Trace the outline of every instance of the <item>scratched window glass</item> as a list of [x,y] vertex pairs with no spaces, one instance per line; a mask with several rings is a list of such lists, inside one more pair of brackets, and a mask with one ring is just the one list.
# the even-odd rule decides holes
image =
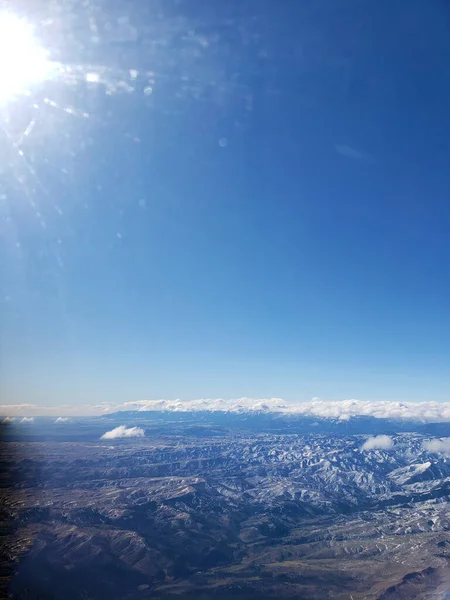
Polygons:
[[450,144],[450,5],[440,0],[49,0],[4,0],[0,5],[0,506],[0,596],[14,600],[262,599],[279,598],[378,600],[450,598],[449,546],[450,418]]

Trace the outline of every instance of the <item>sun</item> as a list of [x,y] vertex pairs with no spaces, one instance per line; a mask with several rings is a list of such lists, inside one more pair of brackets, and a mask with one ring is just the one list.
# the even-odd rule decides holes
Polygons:
[[52,69],[52,64],[45,49],[41,47],[34,37],[33,27],[22,19],[8,12],[0,12],[0,104],[10,101],[16,96],[28,93],[32,86],[48,78]]

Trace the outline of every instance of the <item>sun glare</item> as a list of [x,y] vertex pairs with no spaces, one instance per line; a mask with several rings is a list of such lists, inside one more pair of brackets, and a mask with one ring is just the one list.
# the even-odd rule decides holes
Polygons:
[[31,86],[46,79],[49,75],[53,64],[48,60],[47,53],[34,38],[33,27],[25,21],[10,13],[0,13],[0,104],[10,100],[15,96],[26,93],[30,90]]

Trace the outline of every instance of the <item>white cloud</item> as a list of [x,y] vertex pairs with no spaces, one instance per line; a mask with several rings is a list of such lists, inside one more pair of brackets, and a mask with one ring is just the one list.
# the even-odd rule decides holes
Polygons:
[[196,411],[217,411],[237,413],[260,412],[297,415],[315,418],[337,419],[345,421],[355,417],[370,417],[403,421],[415,421],[423,423],[438,422],[450,422],[450,402],[439,402],[431,401],[417,402],[375,401],[350,399],[338,401],[332,401],[315,398],[306,402],[289,403],[279,398],[250,398],[244,397],[235,399],[211,398],[185,401],[180,399],[170,400],[165,399],[128,401],[123,404],[115,404],[107,402],[99,402],[91,405],[63,406],[6,405],[0,406],[0,415],[22,418],[25,412],[28,417],[43,415],[52,416],[59,413],[61,419],[71,416],[91,416],[124,410],[189,412]]
[[36,406],[33,404],[23,403],[21,404],[4,404],[0,405],[0,415],[17,416],[23,416],[24,411],[28,413],[34,410]]
[[351,417],[372,417],[403,421],[436,422],[450,421],[450,402],[441,403],[432,401],[420,402],[371,401],[354,400],[328,401],[315,398],[311,401],[288,406],[284,412],[299,414],[310,415],[327,418],[340,418],[344,415]]
[[420,402],[366,401],[353,399],[338,401],[331,401],[314,398],[309,402],[288,403],[279,398],[259,399],[246,398],[232,399],[198,399],[189,401],[175,400],[144,400],[125,402],[122,409],[145,411],[174,411],[178,412],[209,411],[241,412],[258,411],[292,414],[322,418],[329,418],[347,420],[353,417],[367,417],[382,418],[403,421],[436,422],[450,422],[450,402],[438,402],[430,401]]
[[8,404],[0,405],[0,410],[1,412],[4,408],[5,410],[12,409],[18,409],[33,408],[37,405],[33,404],[30,404],[24,403],[22,404]]
[[365,154],[354,148],[350,146],[343,144],[335,144],[335,150],[341,155],[348,158],[355,160],[362,160],[365,158]]
[[137,427],[132,427],[128,428],[124,425],[121,425],[112,430],[107,432],[101,436],[101,439],[116,439],[123,438],[144,437],[144,429]]
[[34,418],[32,417],[23,417],[20,422],[22,423],[29,422],[33,422],[34,420]]
[[2,420],[2,423],[11,423],[16,421],[15,417],[10,417],[8,416]]
[[444,439],[426,441],[423,445],[424,449],[428,451],[433,453],[450,454],[450,438],[442,438]]
[[368,438],[362,446],[361,449],[363,451],[368,451],[376,449],[390,450],[393,446],[393,441],[391,437],[386,435],[378,435],[373,437]]
[[335,151],[342,156],[349,159],[367,164],[374,164],[374,157],[367,153],[345,144],[335,144],[334,147]]
[[108,402],[100,402],[99,404],[93,405],[92,404],[92,408],[101,411],[101,413],[105,413],[110,412],[117,409],[120,405]]
[[53,422],[56,423],[65,423],[70,422],[70,419],[66,417],[59,417]]
[[22,417],[25,415],[30,416],[46,416],[51,417],[62,416],[93,416],[110,411],[117,410],[124,405],[102,402],[92,405],[66,405],[50,406],[30,404],[26,403],[20,404],[6,404],[0,405],[0,415]]
[[280,412],[287,407],[286,403],[281,399],[277,398],[261,399],[255,399],[244,397],[237,399],[225,399],[221,398],[211,399],[197,399],[189,401],[183,401],[179,399],[173,400],[149,400],[131,401],[124,404],[125,408],[143,411],[163,411],[184,412],[203,411],[244,412],[251,411],[274,412]]

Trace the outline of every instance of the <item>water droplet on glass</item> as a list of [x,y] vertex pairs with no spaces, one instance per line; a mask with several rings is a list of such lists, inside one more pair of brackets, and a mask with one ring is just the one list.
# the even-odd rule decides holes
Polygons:
[[226,147],[228,143],[228,141],[226,137],[221,137],[219,141],[219,146],[224,147]]
[[148,86],[144,89],[144,94],[148,96],[150,96],[151,95],[153,91],[152,87]]

